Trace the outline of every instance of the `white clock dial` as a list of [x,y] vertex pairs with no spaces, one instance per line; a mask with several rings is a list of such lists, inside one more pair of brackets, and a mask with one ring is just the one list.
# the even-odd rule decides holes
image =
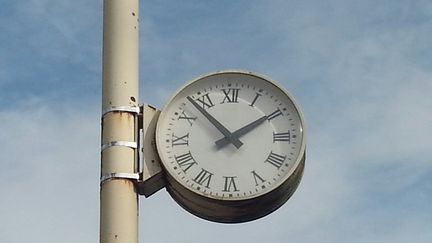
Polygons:
[[176,93],[163,110],[158,122],[156,137],[158,151],[164,166],[170,177],[192,192],[208,198],[231,201],[252,199],[268,193],[281,185],[292,175],[302,159],[305,149],[303,119],[301,113],[290,95],[274,83],[255,75],[233,71],[209,75],[191,82]]

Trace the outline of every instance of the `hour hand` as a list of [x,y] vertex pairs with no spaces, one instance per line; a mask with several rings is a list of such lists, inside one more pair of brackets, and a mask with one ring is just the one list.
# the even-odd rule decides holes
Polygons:
[[[231,134],[231,139],[237,139],[241,136],[247,133],[255,128],[263,122],[269,118],[266,116],[264,116],[254,121],[235,131]],[[215,143],[218,148],[221,148],[226,145],[230,142],[225,136],[224,138],[217,140]]]
[[188,101],[200,112],[224,135],[224,139],[228,140],[226,144],[231,143],[238,149],[239,148],[244,144],[237,138],[239,137],[232,137],[233,134],[224,126],[211,115],[202,107],[194,100],[189,96],[187,96]]

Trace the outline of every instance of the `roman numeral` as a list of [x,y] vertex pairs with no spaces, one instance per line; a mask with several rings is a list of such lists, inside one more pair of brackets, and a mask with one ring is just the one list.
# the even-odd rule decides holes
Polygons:
[[276,109],[278,110],[276,110],[269,115],[267,116],[267,120],[269,121],[281,115],[283,115],[281,110],[278,108]]
[[274,153],[271,151],[269,155],[265,161],[266,162],[271,164],[277,168],[278,170],[281,167],[286,158],[286,156],[281,155]]
[[184,110],[181,115],[178,118],[178,120],[182,119],[187,121],[190,125],[191,127],[192,125],[194,120],[195,121],[197,118],[198,117],[188,116],[185,112]]
[[239,191],[236,186],[235,182],[235,178],[237,177],[233,176],[235,177],[228,177],[224,176],[223,179],[224,177],[224,188],[223,190],[224,192]]
[[238,103],[238,94],[240,89],[237,89],[231,88],[227,90],[225,89],[221,89],[225,96],[223,100],[220,104],[224,104],[227,99],[227,103]]
[[209,188],[209,183],[210,185],[211,178],[213,175],[214,174],[206,170],[201,168],[201,170],[198,174],[193,180],[197,183],[201,185],[205,184],[205,187],[208,188]]
[[198,164],[197,163],[192,156],[192,155],[189,150],[189,152],[178,156],[174,156],[175,158],[175,159],[182,170],[185,172],[191,168],[194,164]]
[[214,105],[211,100],[208,93],[198,98],[197,101],[199,101],[204,109],[206,108],[210,108],[214,106]]
[[257,187],[260,183],[262,183],[266,181],[259,175],[254,171],[251,172],[255,181]]
[[188,146],[189,133],[186,134],[186,135],[178,137],[179,136],[174,135],[174,132],[172,135],[172,146],[184,145]]
[[255,103],[259,97],[260,96],[263,94],[257,93],[256,94],[252,102],[249,106],[253,107]]
[[289,130],[288,132],[278,133],[274,133],[273,131],[273,143],[275,143],[276,141],[280,142],[278,141],[286,142],[290,143],[290,137],[291,139],[290,132]]

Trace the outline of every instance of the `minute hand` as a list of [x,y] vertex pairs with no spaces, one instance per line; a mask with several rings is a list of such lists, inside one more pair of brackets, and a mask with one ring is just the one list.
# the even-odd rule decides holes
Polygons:
[[[263,122],[269,118],[266,116],[264,116],[260,118],[235,131],[231,134],[231,139],[237,139],[241,136],[247,133],[255,128]],[[226,138],[226,137],[221,139],[220,139],[215,142],[217,147],[220,148],[228,144],[231,141]]]
[[191,98],[191,97],[188,96],[186,97],[194,107],[204,115],[225,137],[222,139],[226,139],[226,144],[230,143],[231,142],[237,149],[241,147],[243,144],[237,137],[232,137],[232,133],[218,121],[211,115],[202,107]]

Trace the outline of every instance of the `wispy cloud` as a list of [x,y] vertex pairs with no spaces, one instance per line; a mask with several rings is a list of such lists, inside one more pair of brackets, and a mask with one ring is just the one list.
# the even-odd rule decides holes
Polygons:
[[[430,29],[432,5],[427,1],[405,2],[383,1],[275,1],[243,1],[224,3],[157,1],[146,1],[141,4],[141,86],[142,101],[162,107],[172,93],[186,81],[207,72],[228,68],[249,69],[272,77],[290,90],[302,106],[308,126],[308,154],[304,178],[293,198],[274,214],[254,222],[234,226],[207,222],[190,215],[182,209],[163,191],[148,199],[141,199],[141,239],[153,242],[189,242],[193,241],[228,242],[243,240],[250,242],[341,242],[431,242],[431,213],[432,167],[431,154],[432,120],[430,91],[432,87]],[[0,140],[1,183],[0,214],[7,220],[0,224],[2,242],[95,242],[98,236],[99,118],[101,32],[102,2],[88,4],[84,1],[66,2],[44,0],[10,4],[1,18],[0,27],[3,31],[0,64],[0,122],[2,129]],[[17,229],[27,228],[26,234],[17,234]],[[8,97],[17,97],[8,103]]]
[[0,50],[2,62],[1,68],[4,73],[0,78],[2,88],[0,95],[2,104],[10,104],[27,98],[27,96],[44,95],[56,96],[57,101],[65,97],[83,93],[80,88],[84,87],[88,90],[94,90],[98,88],[100,83],[101,56],[102,11],[101,2],[91,4],[81,1],[72,3],[51,1],[47,0],[41,1],[29,1],[13,3],[9,7],[10,12],[1,17],[0,29],[2,33]]
[[[92,242],[97,241],[99,176],[99,142],[98,111],[93,109],[71,109],[55,110],[47,104],[39,103],[19,107],[15,110],[0,111],[0,121],[2,125],[2,131],[0,137],[1,150],[0,157],[2,168],[0,172],[0,190],[2,194],[0,201],[0,213],[5,220],[0,223],[1,232],[0,241],[5,242]],[[20,234],[21,230],[25,228],[25,234]]]

